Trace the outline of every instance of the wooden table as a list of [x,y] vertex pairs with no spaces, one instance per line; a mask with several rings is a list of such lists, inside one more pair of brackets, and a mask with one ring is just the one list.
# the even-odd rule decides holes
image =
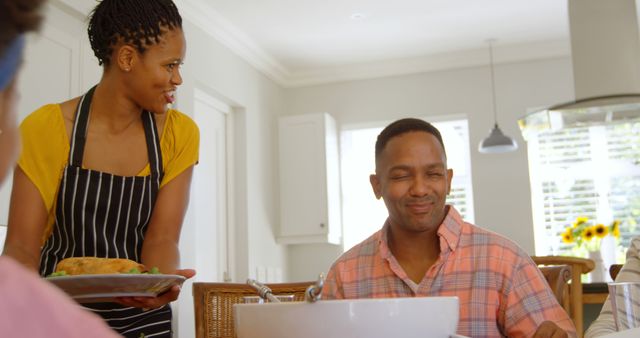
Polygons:
[[608,295],[608,287],[607,283],[583,283],[583,304],[602,304],[605,302]]

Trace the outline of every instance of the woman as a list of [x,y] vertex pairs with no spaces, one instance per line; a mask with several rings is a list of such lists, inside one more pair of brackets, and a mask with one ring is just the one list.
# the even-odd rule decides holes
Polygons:
[[[616,278],[615,282],[640,282],[640,236],[636,236],[631,241],[626,254],[626,260]],[[585,338],[593,338],[605,336],[617,332],[617,327],[613,315],[611,302],[608,296],[603,305],[600,313],[596,320],[589,327],[585,334]]]
[[[10,257],[0,255],[0,337],[58,337],[71,338],[94,337],[109,338],[118,336],[99,317],[81,309],[61,291],[41,278],[35,271],[29,271]],[[43,0],[0,0],[0,185],[4,180],[6,172],[14,163],[18,150],[18,133],[16,123],[16,78],[25,43],[24,32],[36,29],[41,19],[39,10]]]
[[[128,258],[150,267],[157,267],[163,273],[177,273],[189,278],[196,273],[192,270],[178,270],[179,258],[178,242],[182,223],[187,206],[193,166],[197,161],[199,136],[197,127],[191,119],[179,112],[168,108],[175,100],[175,90],[182,82],[179,68],[185,55],[185,42],[181,18],[173,2],[169,0],[102,0],[94,10],[89,21],[89,39],[94,53],[103,67],[103,74],[99,83],[84,95],[62,103],[43,106],[26,118],[21,127],[24,146],[15,171],[5,252],[31,268],[39,270],[41,275],[49,275],[62,258],[84,256]],[[99,314],[118,332],[127,337],[151,336],[166,337],[171,336],[171,310],[167,303],[177,299],[180,290],[177,286],[157,297],[132,297],[119,299],[120,304],[110,303],[91,304],[87,306]]]

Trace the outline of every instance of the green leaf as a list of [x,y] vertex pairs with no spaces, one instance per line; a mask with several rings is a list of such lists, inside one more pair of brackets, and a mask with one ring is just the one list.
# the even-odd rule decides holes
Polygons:
[[64,276],[68,275],[66,273],[66,271],[62,270],[60,271],[54,272],[49,275],[48,277],[53,277]]

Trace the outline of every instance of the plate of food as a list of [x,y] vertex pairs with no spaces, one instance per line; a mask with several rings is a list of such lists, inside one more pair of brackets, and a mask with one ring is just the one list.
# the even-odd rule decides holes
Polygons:
[[118,297],[129,297],[142,296],[153,297],[166,291],[174,285],[180,285],[187,279],[179,275],[162,274],[155,268],[147,270],[145,266],[136,262],[127,259],[86,257],[73,257],[60,261],[55,272],[45,279],[60,288],[70,296],[80,303],[102,302],[109,302]]

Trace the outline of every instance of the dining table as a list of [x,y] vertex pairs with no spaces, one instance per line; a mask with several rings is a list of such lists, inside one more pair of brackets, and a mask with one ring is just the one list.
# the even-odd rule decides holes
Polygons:
[[608,294],[608,284],[605,282],[594,282],[590,283],[583,283],[583,304],[604,304],[607,298]]

